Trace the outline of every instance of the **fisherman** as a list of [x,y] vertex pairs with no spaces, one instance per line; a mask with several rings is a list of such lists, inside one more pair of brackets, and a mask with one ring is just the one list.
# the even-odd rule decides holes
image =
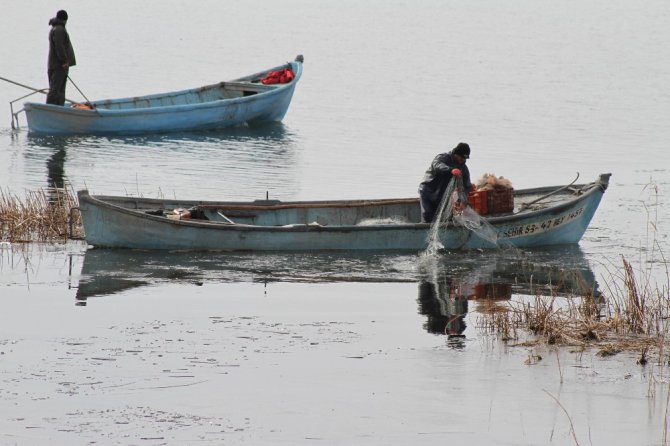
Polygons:
[[52,27],[49,34],[48,76],[49,82],[49,91],[46,102],[47,104],[64,105],[66,84],[68,77],[69,67],[75,66],[76,62],[74,51],[67,31],[65,27],[68,17],[66,10],[59,10],[54,18],[50,19],[49,24]]
[[419,189],[421,209],[421,221],[427,223],[431,223],[439,207],[446,189],[449,183],[453,177],[462,177],[466,197],[472,186],[470,180],[470,174],[466,162],[470,155],[470,146],[466,143],[460,142],[456,147],[449,152],[437,155],[426,172],[423,182],[420,184]]

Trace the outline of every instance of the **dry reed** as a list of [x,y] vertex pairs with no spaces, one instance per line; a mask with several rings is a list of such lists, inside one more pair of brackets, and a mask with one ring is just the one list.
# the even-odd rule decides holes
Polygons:
[[[670,364],[669,348],[670,318],[670,277],[669,264],[658,242],[658,210],[661,203],[657,185],[651,183],[644,187],[650,196],[642,203],[647,215],[647,239],[638,262],[639,268],[635,269],[629,260],[621,256],[621,264],[605,267],[609,277],[604,280],[604,291],[602,296],[596,298],[587,284],[583,284],[572,296],[558,297],[549,285],[547,294],[540,292],[532,298],[521,301],[513,301],[507,306],[497,311],[486,310],[480,314],[478,325],[480,329],[493,334],[503,341],[515,341],[523,345],[547,344],[599,349],[597,355],[604,357],[614,355],[622,351],[635,351],[639,353],[638,363],[643,365],[648,362],[650,354],[655,353],[662,364]],[[656,282],[657,277],[664,277],[665,283]]]
[[83,231],[79,213],[73,210],[79,206],[76,197],[72,190],[67,189],[56,189],[28,191],[24,200],[7,191],[0,190],[0,242],[20,243],[31,242],[50,242],[72,238],[81,238]]
[[597,299],[589,292],[579,295],[560,297],[552,293],[545,295],[538,294],[526,301],[512,301],[505,307],[498,307],[481,312],[478,322],[478,327],[504,341],[518,341],[519,345],[530,346],[544,344],[598,349],[598,355],[604,357],[614,355],[622,351],[636,351],[640,353],[638,363],[645,364],[651,352],[656,352],[660,359],[668,350],[670,323],[670,297],[667,286],[651,286],[646,280],[641,284],[639,277],[626,259],[622,257],[622,266],[611,279],[606,282],[608,292]]

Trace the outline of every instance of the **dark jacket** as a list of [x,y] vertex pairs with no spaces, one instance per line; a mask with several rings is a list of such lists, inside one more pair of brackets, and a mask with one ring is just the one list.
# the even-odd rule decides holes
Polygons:
[[48,69],[60,69],[66,63],[70,66],[76,65],[76,61],[74,51],[68,34],[65,28],[65,22],[62,21],[56,18],[52,18],[48,23],[53,27],[49,33],[49,44]]
[[470,178],[470,174],[466,164],[458,164],[450,152],[437,155],[426,172],[422,183],[420,183],[419,192],[422,197],[429,200],[434,203],[439,203],[452,177],[451,169],[456,168],[461,170],[466,195],[472,188]]

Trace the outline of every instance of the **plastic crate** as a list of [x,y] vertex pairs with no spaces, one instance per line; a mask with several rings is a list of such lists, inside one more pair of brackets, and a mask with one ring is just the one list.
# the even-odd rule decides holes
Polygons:
[[487,210],[489,214],[512,213],[514,209],[514,188],[495,188],[487,191]]
[[488,212],[488,207],[487,190],[479,190],[477,191],[471,191],[468,195],[468,201],[470,205],[478,214],[482,215],[486,215]]

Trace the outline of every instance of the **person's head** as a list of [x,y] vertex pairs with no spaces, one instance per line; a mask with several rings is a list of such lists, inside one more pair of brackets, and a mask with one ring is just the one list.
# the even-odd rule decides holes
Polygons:
[[63,22],[67,22],[68,18],[68,15],[66,11],[64,10],[59,10],[56,15],[56,18],[59,20]]
[[451,152],[452,155],[459,164],[465,164],[466,160],[469,159],[471,150],[470,151],[470,146],[466,143],[460,142]]

